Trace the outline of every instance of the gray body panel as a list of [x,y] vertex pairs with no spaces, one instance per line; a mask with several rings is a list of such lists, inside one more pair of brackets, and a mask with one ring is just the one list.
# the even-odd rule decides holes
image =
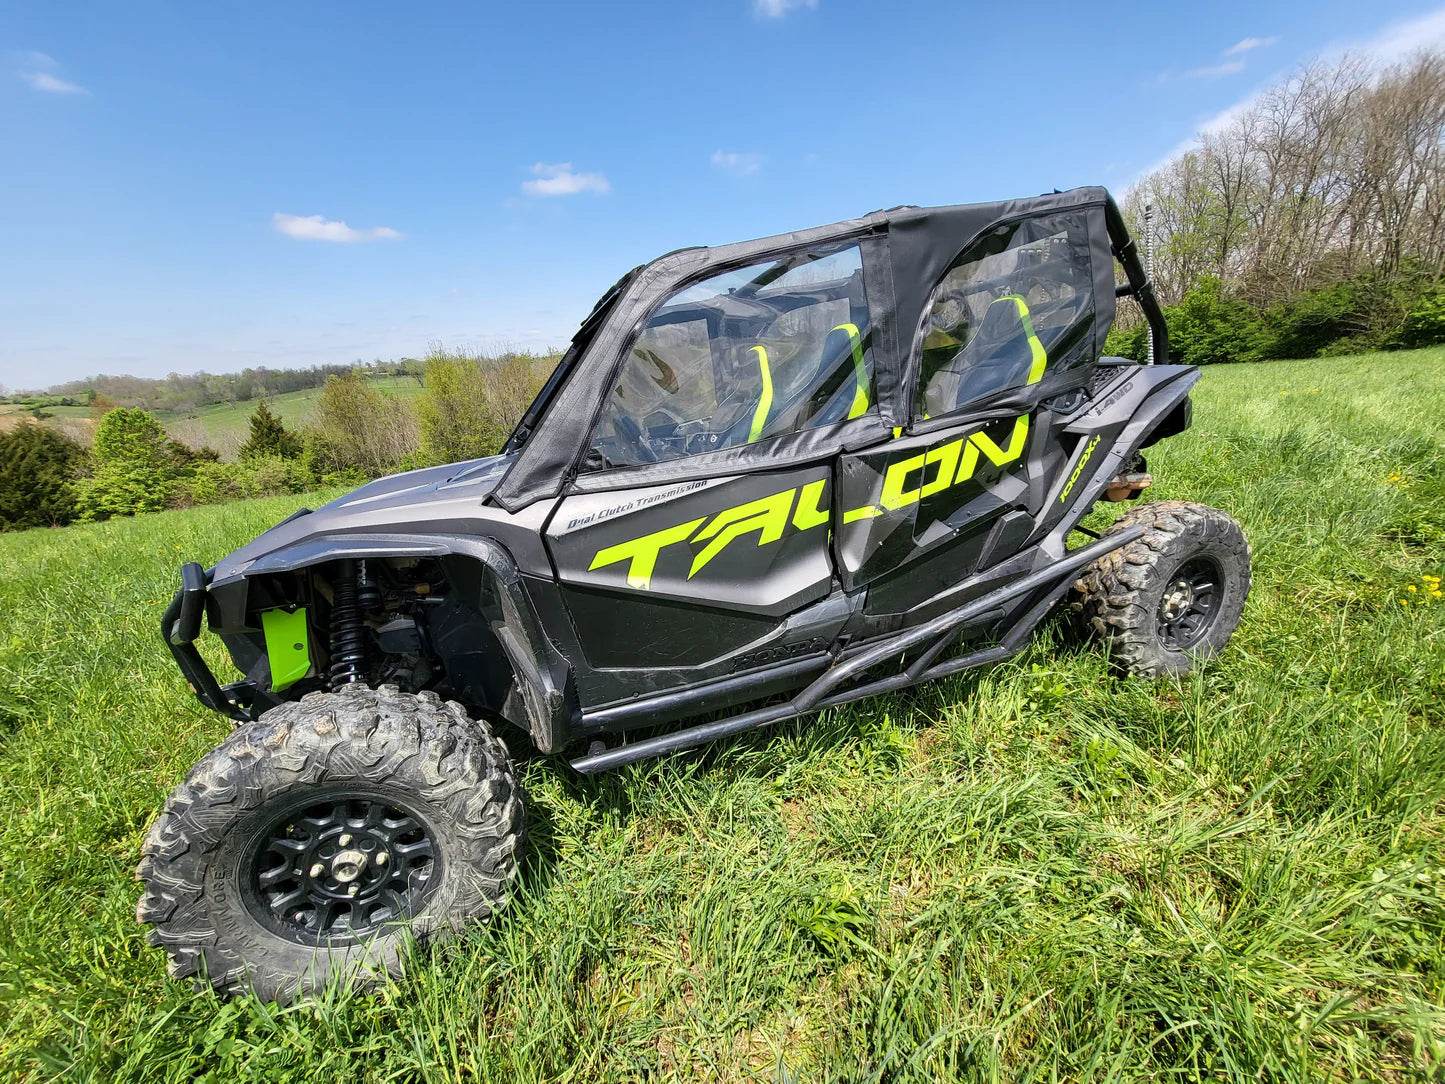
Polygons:
[[514,516],[486,502],[512,461],[511,455],[487,458],[388,476],[363,486],[307,514],[287,519],[215,565],[213,589],[250,574],[303,567],[343,555],[358,556],[438,552],[428,538],[439,536],[488,538],[505,547],[521,572],[549,576],[552,570],[539,534],[553,504],[539,505]]

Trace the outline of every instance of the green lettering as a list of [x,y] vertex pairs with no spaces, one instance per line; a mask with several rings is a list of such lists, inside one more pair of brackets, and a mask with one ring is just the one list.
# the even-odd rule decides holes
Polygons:
[[700,518],[683,524],[599,550],[589,567],[589,571],[608,566],[626,560],[630,560],[627,576],[627,585],[640,590],[648,590],[660,550],[666,546],[686,540],[704,520]]

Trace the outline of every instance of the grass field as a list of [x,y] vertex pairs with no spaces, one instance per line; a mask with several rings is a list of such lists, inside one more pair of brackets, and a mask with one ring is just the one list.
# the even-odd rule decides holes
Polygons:
[[1208,369],[1196,394],[1195,428],[1151,452],[1155,497],[1200,500],[1236,514],[1255,546],[1255,589],[1233,645],[1202,677],[1153,685],[1111,678],[1099,653],[1051,628],[1016,662],[728,743],[700,755],[587,781],[544,759],[525,767],[533,830],[520,898],[498,921],[418,962],[405,980],[372,996],[343,995],[291,1009],[216,1000],[169,981],[133,918],[139,841],[171,785],[228,727],[193,701],[161,646],[155,627],[182,558],[215,559],[303,502],[276,499],[0,538],[0,1073],[12,1079],[220,1080],[1069,1079],[1439,1079],[1445,1064],[1445,604],[1430,588],[1445,571],[1445,349],[1415,353]]
[[[256,408],[256,400],[237,403],[214,404],[188,414],[162,412],[157,415],[170,431],[193,444],[205,444],[228,451],[244,442],[249,432],[249,418]],[[322,389],[318,387],[269,397],[267,403],[281,417],[288,427],[296,427],[311,422]],[[367,381],[374,387],[399,399],[413,399],[422,391],[421,380],[411,376],[382,376]]]
[[[194,446],[208,445],[220,451],[229,459],[249,434],[249,417],[256,410],[257,399],[242,402],[211,404],[193,412],[155,411],[156,416],[172,436]],[[311,422],[322,389],[318,387],[267,397],[268,404],[290,428]],[[421,381],[413,376],[380,376],[369,379],[372,386],[396,398],[407,400],[417,397],[422,389]],[[89,425],[94,414],[89,407],[56,405],[43,408],[54,417],[46,422],[57,427],[69,422],[75,425]],[[0,403],[0,430],[31,416],[29,409],[17,403]]]

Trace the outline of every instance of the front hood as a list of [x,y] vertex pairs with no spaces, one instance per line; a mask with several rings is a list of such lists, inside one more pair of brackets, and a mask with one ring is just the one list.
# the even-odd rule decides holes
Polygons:
[[392,475],[367,484],[310,512],[301,512],[276,525],[215,565],[213,587],[248,574],[292,568],[330,559],[337,539],[349,538],[352,545],[369,536],[377,537],[377,551],[429,553],[435,548],[426,541],[428,536],[486,534],[488,526],[510,518],[505,511],[483,504],[514,459],[514,455],[501,455]]
[[462,488],[471,499],[482,500],[490,494],[514,457],[510,455],[496,455],[474,460],[421,469],[384,477],[364,485],[316,510],[315,515],[327,514],[336,510],[351,509],[382,503],[413,504],[419,495]]

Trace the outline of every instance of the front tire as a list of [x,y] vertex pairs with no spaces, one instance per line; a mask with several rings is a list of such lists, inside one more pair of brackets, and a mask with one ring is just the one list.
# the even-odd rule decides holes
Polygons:
[[516,872],[525,814],[506,747],[455,703],[443,703],[436,695],[354,685],[279,706],[238,730],[199,761],[171,796],[145,840],[138,875],[145,884],[136,917],[152,926],[147,940],[166,949],[172,977],[202,976],[224,995],[250,990],[266,1001],[316,993],[334,979],[369,984],[386,974],[398,975],[409,936],[420,942],[440,940],[470,920],[486,917],[504,905]]
[[1225,647],[1238,624],[1251,586],[1250,547],[1239,525],[1231,516],[1207,506],[1179,500],[1144,503],[1118,519],[1103,537],[1144,523],[1148,533],[1086,566],[1074,586],[1070,605],[1088,630],[1110,645],[1113,667],[1129,675],[1149,678],[1190,673],[1196,662],[1211,659]]

